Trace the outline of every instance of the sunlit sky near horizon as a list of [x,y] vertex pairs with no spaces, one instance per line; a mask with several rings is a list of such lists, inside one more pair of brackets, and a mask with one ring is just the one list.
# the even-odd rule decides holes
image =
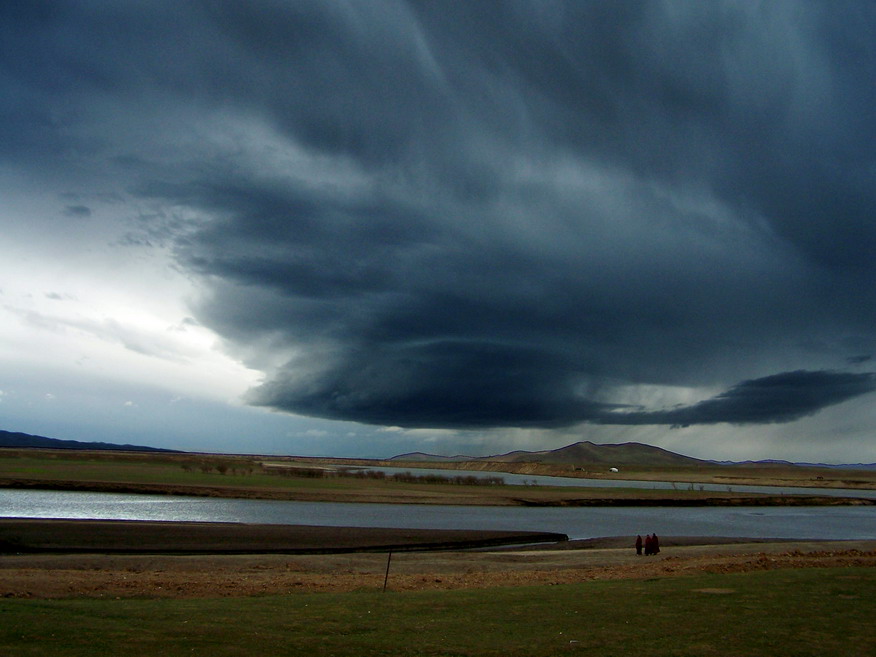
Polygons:
[[642,442],[698,458],[845,463],[876,461],[876,5],[854,1],[405,2],[401,1],[112,2],[36,1],[0,3],[0,429],[50,436],[200,451],[378,457],[414,451],[475,455],[557,448],[583,439],[597,443]]

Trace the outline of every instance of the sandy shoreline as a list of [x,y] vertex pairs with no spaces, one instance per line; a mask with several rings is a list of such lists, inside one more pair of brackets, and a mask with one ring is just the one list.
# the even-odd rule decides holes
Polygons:
[[[32,538],[42,533],[42,540],[53,545],[51,553],[19,553],[6,549],[0,556],[0,596],[11,598],[121,597],[210,597],[346,591],[382,589],[389,561],[388,590],[397,591],[570,583],[599,579],[666,577],[699,573],[827,566],[876,566],[876,541],[798,541],[701,537],[661,537],[662,553],[653,557],[636,557],[630,537],[611,537],[510,548],[459,549],[470,544],[453,545],[451,540],[509,540],[511,532],[421,532],[405,530],[288,527],[276,535],[271,528],[278,526],[226,525],[222,531],[233,530],[238,548],[243,541],[261,547],[250,552],[210,550],[207,544],[200,545],[203,554],[139,553],[135,550],[114,554],[97,552],[64,553],[63,543],[74,544],[89,526],[68,521],[27,522],[2,519],[0,534],[8,543],[13,531],[30,525]],[[362,546],[362,550],[281,553],[293,535],[313,547]],[[155,523],[128,523],[124,528],[127,541],[153,533]],[[372,551],[404,537],[406,531],[409,551]],[[211,523],[180,523],[176,537],[197,535],[197,527]],[[444,550],[415,549],[416,541],[435,541],[439,533]],[[100,532],[91,539],[99,544]]]

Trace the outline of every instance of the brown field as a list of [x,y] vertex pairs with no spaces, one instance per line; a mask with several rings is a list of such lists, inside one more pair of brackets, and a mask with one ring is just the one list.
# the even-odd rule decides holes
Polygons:
[[[651,557],[635,556],[631,536],[555,543],[504,549],[459,550],[460,541],[499,541],[520,539],[506,532],[444,532],[342,528],[302,528],[255,525],[226,525],[210,534],[197,534],[202,523],[177,524],[173,531],[164,533],[163,554],[142,554],[156,539],[155,523],[123,522],[124,531],[113,533],[94,521],[3,521],[0,530],[7,546],[0,558],[0,596],[28,598],[108,597],[188,597],[247,596],[298,592],[347,591],[382,588],[389,565],[388,588],[392,590],[450,589],[568,583],[600,579],[671,577],[708,572],[717,573],[786,568],[849,566],[876,566],[876,541],[781,541],[680,537],[661,537],[662,553]],[[30,542],[30,547],[53,549],[54,553],[17,553],[9,549],[10,537]],[[441,542],[445,550],[417,550]],[[80,553],[65,552],[65,547],[87,551]],[[331,552],[338,549],[356,550],[357,546],[364,551]],[[253,551],[245,554],[228,553],[245,549]],[[390,556],[387,545],[397,546]]]
[[[73,521],[29,521],[0,519],[0,596],[32,598],[97,597],[207,597],[382,588],[389,564],[389,590],[446,589],[564,583],[601,579],[670,577],[707,572],[737,572],[763,569],[876,565],[876,541],[789,542],[661,536],[662,554],[638,558],[631,547],[633,536],[500,548],[497,544],[546,540],[545,535],[524,537],[503,532],[458,532],[239,525]],[[336,459],[179,454],[160,455],[53,452],[46,450],[0,450],[0,487],[110,491],[318,501],[500,505],[633,505],[872,504],[874,500],[739,494],[731,486],[745,484],[876,489],[875,471],[802,468],[793,466],[625,467],[621,473],[610,473],[603,467],[529,463],[423,464]],[[535,475],[584,476],[590,478],[679,481],[678,490],[662,491],[628,488],[565,489],[534,486],[499,486],[383,481],[335,476],[330,470],[347,465],[388,465],[417,471],[417,466],[493,470]],[[297,469],[327,469],[325,476],[285,476],[262,468],[266,462]],[[698,491],[695,482],[727,484],[727,492]]]
[[876,500],[866,498],[808,495],[804,496],[725,492],[721,491],[587,488],[573,489],[545,486],[481,486],[418,484],[399,485],[370,482],[340,487],[310,488],[205,484],[195,485],[152,483],[0,478],[0,488],[130,493],[317,502],[499,506],[793,506],[876,505]]
[[[390,461],[383,464],[412,469],[433,467],[447,469],[505,472],[525,475],[575,477],[610,480],[673,481],[678,483],[680,489],[689,484],[705,483],[732,486],[745,485],[860,489],[869,490],[876,489],[876,470],[860,469],[840,469],[812,466],[798,466],[790,464],[758,464],[678,466],[674,465],[624,465],[616,474],[603,464],[570,464],[527,462],[508,462],[479,460],[475,461],[437,463]],[[327,459],[312,459],[315,463],[332,461]],[[353,462],[351,460],[333,459],[339,461]]]
[[[153,454],[64,450],[0,449],[0,488],[28,488],[292,500],[307,501],[517,506],[796,505],[874,504],[874,500],[855,497],[805,496],[738,493],[732,487],[745,484],[769,486],[802,486],[820,488],[876,489],[876,470],[844,470],[791,466],[625,466],[618,474],[595,464],[504,463],[498,462],[435,463],[289,457],[200,454]],[[658,480],[676,482],[675,490],[625,488],[477,485],[463,481],[454,483],[417,479],[422,467],[458,468],[495,472],[498,478],[504,472],[534,476],[553,475],[610,480]],[[357,466],[390,466],[409,470],[410,477],[403,481],[355,476],[344,469]],[[717,483],[727,490],[705,491],[698,484]]]

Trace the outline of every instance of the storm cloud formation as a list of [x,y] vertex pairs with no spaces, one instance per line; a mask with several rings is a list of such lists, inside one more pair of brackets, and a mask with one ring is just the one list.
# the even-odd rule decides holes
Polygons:
[[[248,402],[302,415],[408,427],[559,427],[577,423],[669,425],[788,422],[876,390],[873,373],[857,371],[876,349],[876,221],[876,45],[876,8],[861,2],[320,2],[168,3],[161,12],[123,3],[6,3],[0,10],[0,75],[15,93],[0,100],[6,161],[45,174],[77,167],[94,193],[122,195],[136,212],[128,243],[171,249],[176,264],[201,284],[196,316],[225,339],[227,348],[266,375]],[[73,218],[89,218],[93,196],[62,204]],[[700,401],[670,399],[677,390],[696,391]]]
[[713,398],[688,406],[662,411],[628,412],[599,418],[601,422],[611,424],[669,424],[687,426],[694,424],[710,424],[728,422],[740,424],[782,422],[792,421],[815,413],[823,408],[876,390],[876,375],[869,373],[852,373],[795,371],[743,382]]

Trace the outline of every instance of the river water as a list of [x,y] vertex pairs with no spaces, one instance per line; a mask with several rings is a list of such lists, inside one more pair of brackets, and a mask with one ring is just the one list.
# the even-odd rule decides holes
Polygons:
[[876,539],[876,506],[798,507],[537,507],[510,507],[323,503],[57,491],[29,491],[0,489],[0,517],[224,522],[439,529],[482,529],[560,532],[574,539],[656,533],[666,536],[711,536],[810,539]]

